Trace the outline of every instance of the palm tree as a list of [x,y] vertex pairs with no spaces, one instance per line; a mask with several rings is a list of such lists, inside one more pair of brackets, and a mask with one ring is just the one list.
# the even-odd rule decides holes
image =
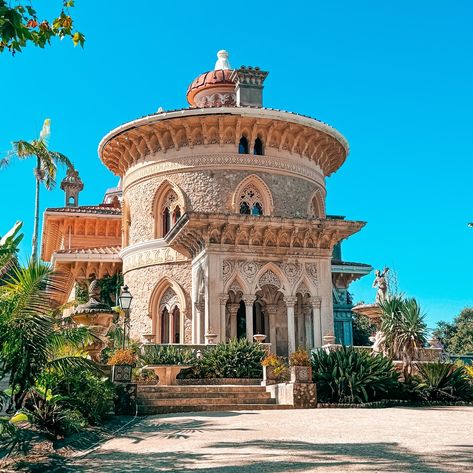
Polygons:
[[38,245],[39,211],[39,197],[40,185],[42,182],[48,191],[54,188],[57,169],[58,164],[65,165],[69,168],[74,169],[71,161],[63,154],[48,149],[48,140],[50,133],[50,119],[45,119],[39,138],[31,141],[26,141],[22,140],[13,142],[13,148],[7,156],[0,161],[0,168],[7,166],[14,157],[22,160],[32,158],[36,160],[34,171],[36,184],[35,195],[35,204],[34,225],[32,243],[32,260],[37,261]]
[[20,231],[22,226],[22,222],[17,221],[13,227],[2,237],[0,239],[0,281],[6,274],[11,267],[16,261],[16,254],[18,251],[18,247],[24,235]]
[[381,331],[384,335],[384,349],[389,355],[398,360],[402,360],[403,366],[403,371],[405,380],[409,379],[411,375],[414,362],[419,349],[423,347],[426,341],[426,335],[427,327],[420,306],[414,298],[405,298],[401,295],[392,296],[379,304],[382,310],[381,321]]
[[58,371],[65,371],[70,368],[81,367],[89,370],[95,365],[78,351],[67,350],[67,348],[79,348],[91,341],[91,331],[85,327],[72,327],[66,328],[62,326],[59,312],[53,310],[59,307],[58,299],[64,283],[62,276],[52,272],[48,266],[39,262],[30,261],[27,267],[14,267],[3,286],[0,286],[0,378],[4,375],[9,375],[9,384],[12,391],[10,407],[21,408],[28,392],[33,387],[39,376],[51,369]]

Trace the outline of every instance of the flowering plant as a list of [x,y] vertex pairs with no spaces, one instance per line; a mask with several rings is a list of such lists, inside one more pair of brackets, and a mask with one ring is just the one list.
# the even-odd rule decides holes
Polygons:
[[108,365],[134,365],[136,360],[136,356],[133,351],[134,350],[128,349],[119,349],[112,355],[108,361]]

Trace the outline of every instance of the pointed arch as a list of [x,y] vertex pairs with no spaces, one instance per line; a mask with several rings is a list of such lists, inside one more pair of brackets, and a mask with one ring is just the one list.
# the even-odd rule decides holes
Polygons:
[[319,187],[313,194],[311,198],[309,203],[308,216],[311,218],[325,218],[326,214],[325,213],[325,203],[324,195]]
[[273,263],[269,262],[262,267],[255,276],[253,284],[251,289],[250,294],[254,294],[262,288],[266,284],[274,285],[279,291],[285,295],[289,295],[290,284],[280,267]]
[[238,286],[240,288],[242,293],[245,294],[249,294],[249,288],[248,286],[242,277],[237,273],[225,284],[224,293],[228,293],[230,291],[236,292],[235,291]]
[[185,212],[185,199],[184,195],[177,185],[174,184],[167,180],[164,180],[158,187],[154,197],[152,210],[154,219],[154,238],[162,238],[168,233],[177,221]]
[[293,293],[290,295],[296,296],[299,292],[303,296],[307,294],[314,296],[318,295],[318,288],[310,280],[304,273],[296,282],[293,287]]
[[185,294],[181,286],[171,278],[163,277],[157,284],[154,289],[150,298],[149,307],[149,311],[152,321],[152,333],[155,334],[155,339],[157,343],[181,343],[184,338],[184,318],[187,311]]
[[235,212],[250,215],[271,215],[273,211],[273,201],[271,191],[264,181],[259,176],[252,174],[242,180],[237,187],[233,196],[232,206]]

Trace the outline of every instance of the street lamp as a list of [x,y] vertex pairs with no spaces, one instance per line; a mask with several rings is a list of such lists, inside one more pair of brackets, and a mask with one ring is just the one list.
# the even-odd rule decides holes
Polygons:
[[125,347],[126,335],[127,327],[129,331],[130,322],[129,313],[133,297],[129,291],[127,286],[122,286],[119,298],[119,303],[120,307],[124,312],[124,316],[123,339],[123,350]]

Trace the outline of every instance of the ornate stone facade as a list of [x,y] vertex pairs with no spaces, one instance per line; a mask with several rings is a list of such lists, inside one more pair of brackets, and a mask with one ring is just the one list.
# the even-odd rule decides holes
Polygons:
[[[264,334],[275,352],[286,355],[298,345],[321,346],[323,337],[334,337],[331,252],[338,242],[361,229],[365,223],[325,217],[325,178],[342,166],[348,152],[348,144],[341,134],[326,124],[303,115],[262,108],[262,84],[267,72],[245,67],[232,72],[225,58],[225,68],[202,74],[190,85],[187,96],[192,109],[158,113],[123,125],[109,133],[99,145],[99,154],[105,165],[123,179],[124,221],[122,257],[125,282],[134,296],[131,329],[133,336],[152,335],[156,343],[206,343],[206,334],[215,333],[219,340],[245,336],[252,340],[255,333]],[[259,79],[257,93],[249,89],[256,73]]]

